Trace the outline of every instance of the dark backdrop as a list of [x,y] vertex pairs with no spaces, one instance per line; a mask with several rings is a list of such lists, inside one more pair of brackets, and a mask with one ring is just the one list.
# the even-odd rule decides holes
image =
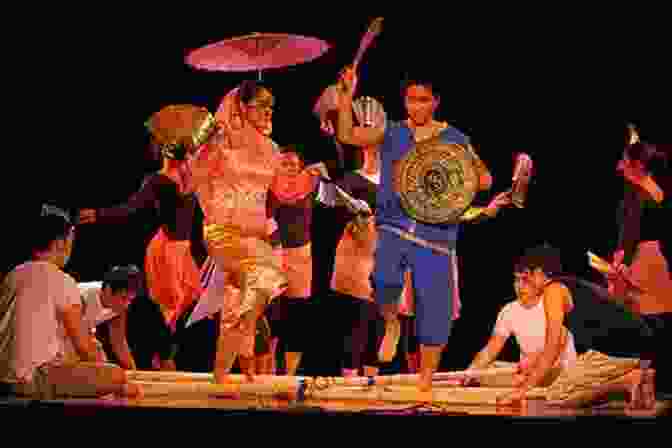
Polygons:
[[[509,187],[513,152],[522,150],[532,155],[537,167],[526,210],[504,210],[496,221],[465,227],[460,243],[463,313],[446,356],[449,364],[464,364],[487,339],[498,309],[512,294],[511,260],[527,246],[545,241],[562,248],[567,271],[596,278],[586,264],[586,249],[607,256],[614,247],[616,235],[615,207],[622,189],[613,169],[623,147],[625,122],[632,121],[641,127],[642,136],[656,142],[669,142],[669,70],[665,64],[663,31],[652,24],[633,30],[632,24],[589,19],[580,14],[525,11],[522,17],[514,11],[489,11],[487,21],[481,12],[469,17],[453,10],[423,17],[403,14],[385,17],[384,31],[366,55],[361,71],[361,92],[381,99],[392,118],[400,118],[399,83],[407,69],[418,64],[433,69],[444,93],[439,116],[470,135],[495,178],[494,193]],[[300,141],[313,132],[310,110],[319,93],[353,57],[361,37],[374,15],[343,11],[326,4],[319,15],[289,4],[271,13],[260,7],[243,14],[205,9],[206,5],[179,5],[171,17],[132,10],[78,10],[49,24],[40,45],[35,68],[23,70],[40,96],[32,107],[41,124],[28,133],[30,145],[19,146],[20,163],[7,172],[18,177],[9,193],[13,244],[30,235],[25,219],[44,201],[67,208],[99,207],[117,204],[138,188],[143,177],[157,166],[144,151],[148,139],[142,123],[155,111],[170,103],[193,102],[214,110],[224,94],[242,80],[257,74],[203,72],[187,67],[182,60],[190,50],[221,39],[252,32],[284,32],[321,37],[334,46],[327,54],[308,64],[263,72],[276,94],[275,139],[281,144]],[[144,249],[157,224],[152,212],[138,213],[126,227],[81,227],[70,269],[82,280],[97,280],[109,264],[143,261]],[[4,250],[3,271],[21,258],[18,243]]]

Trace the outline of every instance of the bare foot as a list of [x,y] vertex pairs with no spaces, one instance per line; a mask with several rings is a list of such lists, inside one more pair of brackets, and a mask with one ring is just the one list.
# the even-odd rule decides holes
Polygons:
[[624,380],[628,388],[630,400],[628,404],[628,409],[651,409],[655,407],[655,382],[654,384],[655,372],[651,369],[636,369],[625,376]]
[[497,398],[497,406],[516,407],[524,407],[527,403],[527,395],[525,390],[521,388],[517,388],[510,392],[506,393],[498,397]]
[[433,401],[433,392],[431,386],[427,389],[424,389],[420,387],[419,386],[419,391],[417,397],[417,401],[424,403],[432,403]]
[[140,399],[144,397],[143,389],[137,384],[133,383],[127,383],[123,385],[122,392],[122,398],[131,398]]
[[419,379],[418,382],[418,390],[421,392],[430,392],[431,394],[433,384],[432,383],[432,375],[427,376],[421,374]]

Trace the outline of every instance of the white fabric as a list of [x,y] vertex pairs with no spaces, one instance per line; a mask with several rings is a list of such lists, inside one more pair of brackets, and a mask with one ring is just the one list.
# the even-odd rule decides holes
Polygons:
[[[546,317],[543,300],[539,300],[537,304],[529,308],[524,307],[518,300],[509,303],[503,307],[498,316],[495,326],[494,333],[505,338],[514,336],[521,350],[521,357],[540,352],[545,348]],[[568,331],[567,345],[559,358],[558,363],[566,367],[575,361],[577,356],[573,335]]]
[[212,263],[209,274],[204,286],[204,290],[201,296],[193,310],[185,326],[189,327],[193,324],[201,320],[212,316],[221,310],[224,305],[224,298],[228,288],[234,288],[230,284],[228,275],[219,268],[216,264]]
[[376,185],[380,185],[381,173],[380,169],[374,174],[372,175],[367,173],[362,169],[360,169],[356,171],[359,175],[367,179]]
[[94,333],[96,327],[102,323],[111,320],[120,314],[109,308],[104,307],[100,299],[102,291],[102,282],[85,282],[78,284],[82,298],[83,310],[82,321],[85,330]]
[[[65,355],[66,345],[66,332],[59,314],[71,306],[80,304],[80,293],[75,280],[51,263],[39,261],[30,261],[18,266],[5,277],[0,295],[0,316],[4,316],[9,308],[9,318],[0,330],[0,382],[30,382],[37,367],[57,360]],[[8,308],[13,297],[15,297],[15,306]]]

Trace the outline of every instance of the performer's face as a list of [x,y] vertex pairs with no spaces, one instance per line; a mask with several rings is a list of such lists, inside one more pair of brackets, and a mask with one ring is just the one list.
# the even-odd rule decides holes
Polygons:
[[536,269],[533,271],[527,270],[515,273],[514,278],[514,287],[517,298],[521,303],[526,304],[532,302],[537,298],[544,286],[546,281],[544,274],[540,269]]
[[108,285],[103,289],[101,301],[107,307],[118,313],[127,309],[130,304],[136,297],[136,292],[132,290],[120,290],[113,293],[110,287]]
[[55,250],[56,248],[57,257],[56,264],[62,268],[66,266],[69,262],[73,250],[75,235],[75,229],[76,228],[72,227],[67,236],[63,239],[55,242],[56,245]]
[[405,102],[406,111],[410,120],[416,125],[421,126],[430,123],[433,118],[436,109],[439,103],[439,99],[435,96],[430,88],[422,85],[411,85],[406,89]]
[[245,105],[246,115],[247,120],[258,130],[265,135],[269,135],[272,131],[272,119],[274,104],[274,98],[269,90],[262,88],[257,91],[256,96]]
[[280,162],[280,172],[285,175],[295,175],[299,174],[302,168],[302,164],[301,160],[297,154],[293,152],[290,152],[283,155]]

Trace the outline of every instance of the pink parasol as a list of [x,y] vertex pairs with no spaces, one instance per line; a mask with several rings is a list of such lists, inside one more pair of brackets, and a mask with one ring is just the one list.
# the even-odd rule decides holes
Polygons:
[[273,68],[281,68],[311,61],[317,58],[329,50],[331,46],[324,41],[316,38],[297,35],[270,33],[254,33],[247,35],[228,39],[204,46],[189,53],[186,59],[186,63],[196,68],[212,71],[236,72],[257,71]]

